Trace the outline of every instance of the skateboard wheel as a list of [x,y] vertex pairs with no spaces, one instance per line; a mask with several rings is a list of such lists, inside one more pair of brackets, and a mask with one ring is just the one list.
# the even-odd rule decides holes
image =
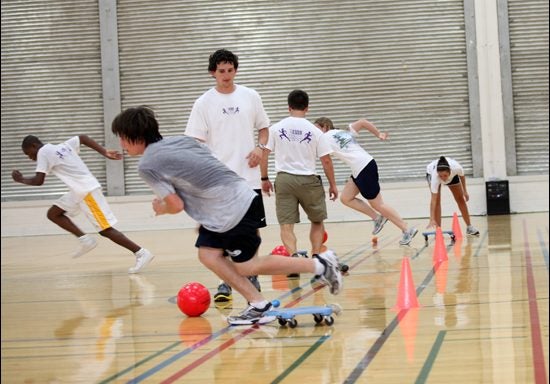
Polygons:
[[325,324],[328,326],[330,326],[334,324],[334,318],[331,316],[327,316],[329,317],[325,317]]
[[350,267],[346,264],[340,264],[339,269],[340,267],[340,271],[344,273],[348,272],[349,268]]
[[286,320],[282,318],[278,318],[278,321],[279,325],[284,326],[286,326],[287,321]]
[[290,319],[289,321],[288,319],[288,324],[290,328],[296,328],[297,326],[297,320],[295,319]]
[[316,324],[320,324],[323,320],[323,317],[322,316],[318,314],[314,314],[313,317]]

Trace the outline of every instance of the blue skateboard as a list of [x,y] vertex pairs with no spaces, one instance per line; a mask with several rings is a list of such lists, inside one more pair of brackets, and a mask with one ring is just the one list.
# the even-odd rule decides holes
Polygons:
[[[424,237],[426,243],[428,243],[428,237],[431,236],[435,236],[436,231],[430,231],[426,232],[421,233]],[[446,234],[450,236],[452,242],[455,242],[455,237],[454,232],[449,230],[450,231],[443,231],[441,232],[445,235]]]
[[[324,321],[326,325],[331,326],[334,322],[333,314],[337,315],[342,311],[340,306],[336,304],[329,304],[331,305],[319,306],[310,306],[293,308],[272,309],[264,313],[264,316],[275,316],[282,327],[287,325],[291,328],[295,328],[297,324],[296,316],[307,314],[313,315],[314,320],[316,324],[320,324]],[[272,302],[273,307],[277,308],[281,305],[277,299]]]

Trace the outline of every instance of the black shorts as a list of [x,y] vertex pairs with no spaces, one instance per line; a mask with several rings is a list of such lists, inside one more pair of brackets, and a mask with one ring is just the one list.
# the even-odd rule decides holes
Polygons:
[[258,194],[259,198],[259,204],[254,204],[253,210],[252,214],[256,217],[259,222],[259,227],[257,228],[262,228],[267,226],[266,219],[265,210],[263,200],[262,190],[260,189],[255,189],[254,191]]
[[[205,247],[219,249],[223,249],[225,256],[230,256],[235,263],[245,262],[251,259],[256,253],[261,243],[261,239],[258,234],[258,229],[263,223],[258,217],[258,213],[263,207],[261,196],[256,196],[253,200],[248,210],[242,220],[233,228],[226,232],[220,233],[211,231],[201,226],[199,228],[199,234],[195,244],[196,248]],[[265,216],[262,221],[265,222]]]
[[362,196],[368,200],[371,200],[376,198],[380,192],[379,177],[377,165],[376,161],[373,158],[363,169],[355,179],[352,175],[353,182],[355,183],[359,190]]

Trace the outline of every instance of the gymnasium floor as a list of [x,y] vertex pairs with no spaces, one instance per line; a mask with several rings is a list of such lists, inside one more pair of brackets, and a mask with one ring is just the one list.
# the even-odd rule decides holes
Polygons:
[[[351,268],[344,280],[344,292],[332,297],[325,286],[311,283],[309,275],[294,280],[281,276],[260,276],[262,291],[268,299],[279,299],[285,307],[337,303],[344,309],[332,326],[316,325],[311,316],[300,316],[296,328],[282,327],[276,322],[261,326],[228,327],[224,317],[245,307],[245,301],[236,293],[230,308],[216,308],[213,304],[202,317],[188,318],[173,303],[181,285],[195,280],[207,286],[213,295],[219,280],[198,262],[194,246],[195,230],[135,231],[126,234],[155,253],[156,258],[141,275],[127,275],[127,268],[133,264],[133,256],[104,238],[95,250],[75,261],[69,256],[76,244],[70,235],[2,237],[1,383],[386,383],[548,383],[548,299],[549,295],[548,212],[541,213],[473,217],[473,222],[481,232],[480,237],[465,237],[452,244],[448,235],[444,235],[445,246],[435,249],[433,236],[426,244],[420,232],[409,247],[399,247],[400,232],[388,222],[374,246],[371,241],[372,222],[327,223],[328,245]],[[267,254],[280,243],[277,225],[262,230],[261,254]],[[300,248],[307,249],[308,224],[296,225]],[[422,231],[428,220],[408,220]],[[452,218],[444,218],[443,229],[451,229]],[[406,297],[405,309],[394,308]],[[411,281],[403,281],[409,265]]]

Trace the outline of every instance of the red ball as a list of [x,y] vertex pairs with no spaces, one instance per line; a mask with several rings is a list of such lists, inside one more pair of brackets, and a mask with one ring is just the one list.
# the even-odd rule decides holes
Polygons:
[[196,317],[202,315],[210,307],[211,297],[209,291],[205,286],[197,282],[192,282],[184,285],[179,291],[177,297],[177,304],[180,310],[189,317]]
[[326,241],[328,240],[328,234],[325,230],[323,238],[323,244],[327,242]]

